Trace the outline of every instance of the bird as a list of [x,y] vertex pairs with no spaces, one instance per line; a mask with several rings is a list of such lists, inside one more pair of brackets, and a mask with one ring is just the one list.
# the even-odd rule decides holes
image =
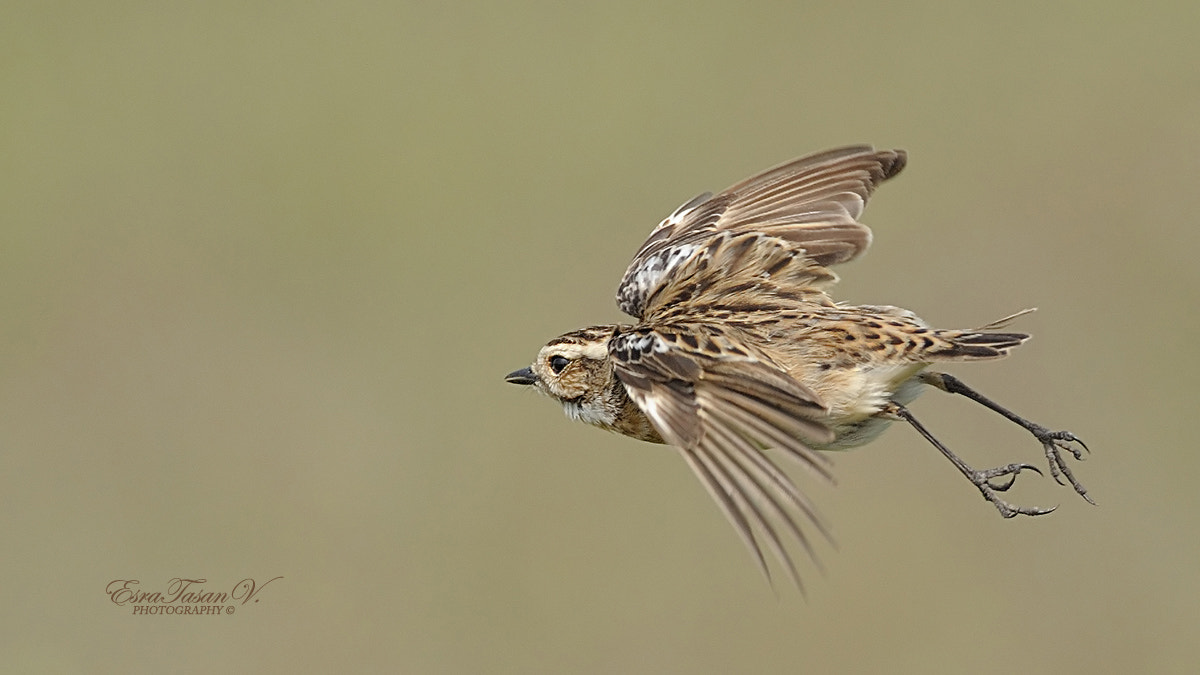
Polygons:
[[940,441],[910,412],[908,405],[928,387],[971,399],[1027,430],[1040,443],[1053,479],[1095,504],[1062,455],[1083,459],[1087,446],[1070,431],[1053,431],[1014,413],[949,374],[930,368],[939,364],[1000,359],[1031,337],[1003,329],[1030,309],[973,329],[935,329],[906,308],[836,303],[827,292],[839,277],[829,268],[858,258],[872,243],[872,231],[858,220],[874,190],[907,166],[907,152],[855,144],[801,157],[754,175],[715,195],[706,192],[683,204],[656,226],[635,254],[617,289],[617,305],[636,322],[589,326],[553,338],[542,347],[531,365],[507,374],[506,382],[530,387],[560,403],[567,417],[647,442],[675,447],[737,532],[768,582],[772,579],[764,546],[803,591],[791,549],[798,543],[817,564],[810,527],[832,542],[827,525],[813,503],[771,456],[787,456],[827,482],[834,478],[826,451],[857,447],[876,439],[892,422],[905,421],[944,455],[1005,518],[1046,515],[1055,509],[1013,505],[1002,497],[1022,471],[1042,472],[1034,465],[1022,462],[976,470]]

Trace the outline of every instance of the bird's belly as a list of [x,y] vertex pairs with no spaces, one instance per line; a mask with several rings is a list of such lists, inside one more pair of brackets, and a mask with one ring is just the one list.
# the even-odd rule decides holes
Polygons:
[[915,376],[926,364],[906,364],[898,366],[860,366],[846,369],[826,371],[826,375],[808,384],[818,394],[829,409],[829,423],[836,436],[831,443],[813,447],[824,450],[843,449],[865,444],[879,436],[893,420],[877,415],[891,402],[905,405],[915,399],[925,387]]

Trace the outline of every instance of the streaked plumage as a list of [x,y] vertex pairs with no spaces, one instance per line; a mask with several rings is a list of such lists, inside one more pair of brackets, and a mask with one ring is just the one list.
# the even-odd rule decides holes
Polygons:
[[906,153],[853,146],[811,155],[765,171],[714,196],[706,193],[684,204],[657,226],[635,255],[617,290],[618,306],[638,323],[589,327],[560,336],[544,346],[532,366],[509,374],[508,382],[531,385],[560,402],[570,417],[636,438],[676,447],[739,533],[765,573],[770,574],[759,543],[768,547],[800,583],[782,532],[812,551],[800,517],[825,531],[811,503],[762,450],[776,448],[824,478],[831,478],[827,459],[814,451],[851,447],[871,441],[895,418],[909,421],[957,465],[1003,515],[1037,515],[1048,510],[1013,507],[996,495],[1008,487],[1025,463],[984,471],[971,469],[926,432],[904,407],[928,384],[975,399],[1029,429],[1042,442],[1055,479],[1063,474],[1086,499],[1086,493],[1062,462],[1060,449],[1081,456],[1069,432],[1050,432],[1010,413],[951,378],[924,370],[932,363],[1001,358],[1030,336],[1000,331],[1013,316],[974,330],[936,330],[907,310],[886,306],[855,306],[834,303],[825,292],[838,278],[828,267],[854,259],[871,244],[871,231],[857,220],[874,190],[905,167]]

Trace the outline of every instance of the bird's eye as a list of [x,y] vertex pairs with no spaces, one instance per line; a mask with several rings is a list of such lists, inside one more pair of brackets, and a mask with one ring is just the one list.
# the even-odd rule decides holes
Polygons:
[[568,359],[560,355],[553,355],[549,361],[549,365],[555,374],[560,374],[569,363]]

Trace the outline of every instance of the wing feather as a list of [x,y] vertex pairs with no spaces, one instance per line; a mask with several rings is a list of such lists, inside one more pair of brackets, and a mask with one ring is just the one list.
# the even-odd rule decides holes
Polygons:
[[[757,511],[762,529],[773,534],[772,519],[784,524],[790,533],[820,569],[820,563],[812,544],[792,513],[798,508],[793,494],[795,487],[778,468],[765,459],[760,451],[722,425],[714,425],[713,446],[714,452],[726,451],[721,454],[729,462],[730,474],[737,477],[738,489],[749,496],[752,504],[757,498],[771,513],[770,517],[763,517],[762,511]],[[795,564],[777,537],[772,537],[777,545],[772,547],[777,557],[783,560],[795,584],[803,591],[803,585],[796,571]]]
[[763,450],[778,448],[825,478],[831,478],[827,461],[808,447],[807,442],[828,442],[832,432],[820,421],[827,411],[816,395],[777,367],[742,348],[727,335],[712,335],[698,326],[640,328],[616,335],[609,344],[616,374],[635,403],[645,413],[664,440],[678,448],[770,579],[760,542],[786,569],[798,587],[802,587],[795,565],[781,534],[788,533],[815,561],[812,543],[798,520],[802,518],[828,538],[828,532],[814,506]]
[[[637,318],[644,318],[649,299],[676,281],[676,271],[704,250],[713,238],[723,233],[739,234],[754,233],[786,242],[794,254],[805,256],[815,268],[849,261],[867,248],[872,240],[869,228],[856,221],[877,185],[898,173],[906,163],[906,154],[901,150],[877,151],[868,146],[849,146],[790,161],[745,180],[714,196],[701,195],[683,205],[657,226],[636,253],[618,288],[617,299],[621,310]],[[835,279],[827,270],[817,277]]]
[[741,396],[724,392],[710,392],[716,406],[724,407],[728,425],[741,427],[759,439],[762,445],[782,450],[799,463],[823,478],[832,482],[829,460],[818,454],[796,437],[808,431],[809,426],[789,418],[773,409],[770,405]]
[[740,233],[722,232],[711,238],[705,248],[673,268],[671,278],[642,300],[642,319],[646,322],[705,319],[715,310],[725,308],[744,314],[765,308],[780,309],[783,304],[805,303],[823,305],[829,301],[823,290],[838,279],[829,269],[816,263],[801,246],[755,232]]
[[637,252],[617,292],[620,309],[642,320],[640,326],[620,328],[609,341],[609,353],[617,378],[666,443],[676,446],[767,575],[766,547],[803,591],[786,539],[792,539],[816,562],[805,522],[829,539],[829,533],[813,504],[764,451],[776,449],[827,480],[832,480],[828,461],[809,446],[832,442],[833,434],[827,425],[828,410],[819,397],[772,360],[762,336],[748,330],[757,320],[787,312],[798,318],[815,306],[834,307],[822,289],[837,280],[828,267],[854,258],[870,245],[871,230],[857,221],[875,187],[904,168],[903,151],[877,151],[867,146],[852,146],[805,157],[762,172],[714,196],[705,193],[679,207],[656,227]]
[[753,531],[744,514],[725,487],[713,474],[707,462],[702,461],[697,449],[679,448],[689,466],[727,518],[733,525],[735,530],[755,559],[764,576],[770,579],[770,572],[765,559],[753,535]]
[[[702,443],[698,448],[698,456],[704,461],[721,486],[732,498],[734,505],[742,514],[744,522],[757,526],[773,555],[786,567],[793,582],[802,588],[798,573],[771,520],[763,511],[760,505],[765,503],[757,485],[737,468],[721,447],[710,440]],[[747,533],[750,540],[755,540],[753,530]],[[755,556],[761,556],[761,552]]]

